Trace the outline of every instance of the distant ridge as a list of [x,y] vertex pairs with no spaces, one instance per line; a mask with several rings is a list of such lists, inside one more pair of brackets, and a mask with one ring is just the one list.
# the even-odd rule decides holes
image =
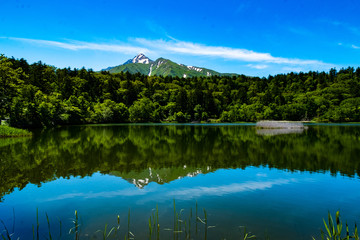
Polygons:
[[169,76],[185,78],[203,76],[208,77],[217,75],[220,76],[232,76],[238,74],[220,73],[210,69],[192,66],[188,66],[183,64],[179,64],[172,61],[168,59],[163,58],[159,58],[154,61],[149,58],[142,53],[141,53],[133,58],[128,60],[124,64],[113,67],[109,67],[101,71],[108,71],[111,73],[128,72],[133,74],[140,73],[144,75],[153,76],[157,75],[160,76]]

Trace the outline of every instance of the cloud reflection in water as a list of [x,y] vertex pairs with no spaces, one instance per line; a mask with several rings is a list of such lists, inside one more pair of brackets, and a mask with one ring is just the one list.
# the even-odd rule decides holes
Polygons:
[[277,185],[283,185],[291,183],[297,181],[294,179],[278,179],[271,181],[250,181],[242,183],[235,183],[227,185],[208,187],[185,188],[171,191],[166,195],[170,198],[176,198],[185,200],[189,200],[195,198],[203,196],[222,196],[224,195],[245,192],[260,190],[265,190]]

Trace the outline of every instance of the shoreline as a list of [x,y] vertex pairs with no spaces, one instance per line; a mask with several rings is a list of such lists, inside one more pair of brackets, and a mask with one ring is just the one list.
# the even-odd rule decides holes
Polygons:
[[[47,127],[48,129],[52,129],[64,127],[81,126],[108,126],[115,125],[122,126],[120,125],[157,126],[211,126],[233,126],[240,125],[249,126],[253,126],[257,127],[257,122],[227,122],[211,121],[191,122],[187,122],[164,121],[160,122],[128,122],[100,123],[90,123],[70,124],[51,126],[53,127]],[[31,131],[24,129],[4,125],[0,125],[0,138],[17,137],[28,137],[34,135]],[[360,122],[329,122],[307,121],[295,121],[279,120],[278,122],[295,122],[304,124],[304,126],[316,126],[314,125],[323,126],[360,126]],[[47,128],[41,127],[28,128],[32,130],[46,129]],[[8,130],[4,133],[1,128],[5,128],[4,127],[13,129],[12,131]],[[273,121],[271,120],[263,120],[266,121]]]
[[28,137],[32,136],[32,132],[28,131],[28,130],[12,127],[11,127],[4,125],[0,125],[0,139],[2,138],[6,138],[23,137]]

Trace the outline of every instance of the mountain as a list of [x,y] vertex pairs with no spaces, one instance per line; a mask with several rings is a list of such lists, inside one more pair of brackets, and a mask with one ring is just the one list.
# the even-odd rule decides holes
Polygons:
[[143,54],[141,53],[139,54],[132,59],[130,59],[123,64],[124,65],[132,63],[136,63],[147,64],[154,62]]
[[133,184],[137,187],[142,189],[147,185],[152,182],[159,184],[169,183],[173,181],[187,177],[194,177],[200,174],[205,174],[213,171],[211,167],[201,168],[189,167],[186,166],[182,167],[177,167],[154,169],[150,168],[139,171],[131,171],[127,173],[120,172],[118,171],[114,171],[110,172],[110,175],[121,177],[128,182]]
[[160,58],[154,61],[147,57],[143,54],[139,54],[132,59],[130,59],[121,65],[104,69],[103,70],[111,73],[128,72],[133,74],[138,73],[145,75],[152,76],[156,75],[160,76],[169,76],[185,78],[189,77],[208,76],[212,76],[216,75],[221,76],[231,76],[237,74],[220,73],[209,69],[191,66],[187,66],[183,64],[179,64],[172,61],[168,59]]

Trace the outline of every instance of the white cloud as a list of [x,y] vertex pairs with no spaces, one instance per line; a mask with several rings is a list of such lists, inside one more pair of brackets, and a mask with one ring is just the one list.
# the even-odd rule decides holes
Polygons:
[[302,68],[298,67],[283,67],[282,70],[286,72],[299,72],[297,73],[301,72],[305,72],[306,70]]
[[247,62],[254,62],[273,63],[280,64],[303,65],[311,65],[324,66],[331,65],[321,61],[315,60],[305,60],[294,58],[289,58],[275,57],[268,53],[260,53],[245,49],[233,48],[218,46],[207,46],[202,44],[180,41],[151,40],[138,38],[134,40],[142,45],[152,49],[156,49],[168,52],[198,56],[220,57],[225,59],[236,60]]
[[252,68],[261,70],[259,69],[265,69],[269,67],[268,65],[261,65],[249,64],[245,66]]
[[168,53],[196,56],[203,56],[221,58],[228,60],[233,60],[246,62],[261,63],[259,64],[249,64],[248,67],[259,69],[264,69],[268,67],[268,64],[275,64],[297,66],[306,66],[315,68],[324,67],[328,68],[333,66],[333,65],[317,60],[311,60],[292,58],[275,57],[268,53],[262,53],[244,49],[219,46],[209,46],[196,43],[181,41],[175,39],[167,40],[150,40],[142,38],[130,39],[128,43],[113,44],[105,43],[95,43],[70,40],[66,42],[43,40],[23,38],[5,37],[7,39],[45,46],[56,47],[64,49],[76,51],[83,50],[91,50],[113,52],[117,52],[127,54],[136,54],[141,53],[158,55]]
[[113,52],[117,52],[131,54],[136,54],[141,52],[144,53],[151,53],[148,49],[140,47],[123,44],[116,44],[96,43],[92,43],[79,41],[75,41],[71,40],[68,42],[63,42],[44,40],[33,39],[21,38],[8,37],[7,39],[24,42],[35,44],[43,46],[48,46],[57,47],[70,50],[95,50]]
[[360,49],[360,47],[355,45],[350,46],[355,49]]

